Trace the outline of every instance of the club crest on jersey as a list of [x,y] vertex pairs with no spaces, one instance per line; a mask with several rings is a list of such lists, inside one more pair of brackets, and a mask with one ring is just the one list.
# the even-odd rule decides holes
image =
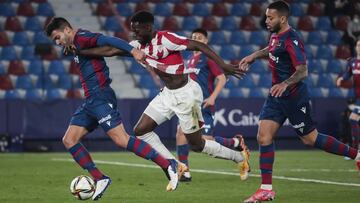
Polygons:
[[77,63],[79,63],[79,58],[77,54],[74,58],[74,61]]

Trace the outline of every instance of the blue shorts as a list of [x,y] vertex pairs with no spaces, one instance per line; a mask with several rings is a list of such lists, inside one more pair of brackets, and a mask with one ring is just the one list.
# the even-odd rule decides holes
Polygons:
[[268,96],[264,104],[260,113],[260,120],[272,120],[282,125],[287,118],[288,118],[294,129],[299,136],[303,136],[306,135],[315,129],[315,124],[311,117],[311,108],[309,98],[305,97],[306,98],[299,97],[289,98],[291,97],[283,98],[277,98]]
[[214,113],[208,108],[202,108],[202,113],[204,121],[204,124],[202,129],[203,135],[213,135],[214,129]]
[[85,101],[75,112],[71,118],[70,125],[80,126],[84,127],[90,132],[97,128],[99,124],[103,129],[106,132],[122,123],[120,113],[117,108],[117,102],[115,94],[111,87],[106,88],[98,91],[94,93],[88,98]]

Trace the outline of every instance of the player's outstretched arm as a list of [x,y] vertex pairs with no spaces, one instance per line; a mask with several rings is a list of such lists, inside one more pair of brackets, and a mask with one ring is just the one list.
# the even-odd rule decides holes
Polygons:
[[80,55],[88,57],[104,57],[121,56],[125,56],[132,57],[132,54],[124,50],[121,50],[117,48],[110,46],[101,46],[103,47],[99,47],[93,48],[80,50],[76,53],[79,55]]
[[256,51],[253,53],[247,56],[242,59],[241,60],[239,64],[240,69],[244,71],[248,71],[249,65],[255,61],[256,59],[260,58],[267,57],[269,53],[268,47],[264,47],[266,48]]
[[207,45],[203,43],[193,40],[189,40],[189,42],[186,50],[195,51],[200,51],[205,54],[208,58],[212,59],[218,66],[224,70],[225,74],[232,75],[238,78],[240,78],[245,74],[241,69],[240,71],[239,66],[230,64],[226,64],[222,58],[218,55]]

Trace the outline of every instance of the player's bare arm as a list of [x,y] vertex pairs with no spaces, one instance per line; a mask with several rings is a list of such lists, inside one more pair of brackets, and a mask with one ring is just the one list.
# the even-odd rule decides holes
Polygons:
[[187,50],[194,51],[200,51],[206,55],[207,57],[211,59],[224,70],[225,74],[232,75],[238,78],[240,78],[245,74],[242,70],[241,71],[237,65],[227,64],[225,63],[223,59],[212,50],[209,47],[209,46],[203,43],[193,40],[189,40],[188,47],[187,45]]
[[269,50],[268,46],[264,48],[253,53],[252,54],[245,57],[240,61],[239,65],[241,70],[246,71],[248,71],[249,65],[253,63],[256,59],[261,58],[268,57],[269,54]]
[[307,66],[303,64],[295,67],[296,71],[286,80],[280,83],[273,86],[272,87],[270,90],[270,94],[275,97],[280,97],[285,92],[288,87],[297,83],[307,77],[308,71]]
[[224,74],[223,74],[216,76],[217,82],[213,92],[212,93],[208,98],[204,99],[203,106],[205,108],[209,106],[211,106],[215,105],[215,101],[221,91],[222,90],[226,83],[226,78]]

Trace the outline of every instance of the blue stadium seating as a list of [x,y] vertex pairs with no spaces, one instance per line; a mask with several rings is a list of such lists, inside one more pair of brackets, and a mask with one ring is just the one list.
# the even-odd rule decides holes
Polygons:
[[4,66],[0,61],[0,75],[2,75],[6,74],[6,71]]
[[34,36],[33,37],[33,43],[36,44],[43,43],[48,44],[52,44],[53,42],[46,36],[44,32],[40,31],[39,32],[35,32]]
[[330,30],[328,33],[326,43],[331,44],[337,45],[341,43],[342,42],[341,38],[342,40],[342,35],[340,31],[336,30]]
[[323,74],[325,73],[319,75],[318,84],[319,87],[327,87],[327,88],[331,87],[335,87],[335,82],[329,74]]
[[131,7],[128,3],[118,3],[116,7],[118,12],[120,16],[123,16],[127,17],[132,15],[133,13],[133,11]]
[[138,83],[139,87],[151,88],[154,89],[158,88],[154,82],[151,76],[149,75],[140,75],[140,79]]
[[155,6],[153,13],[160,16],[170,16],[172,15],[172,11],[170,7],[169,8],[169,4],[165,3],[157,3]]
[[242,58],[251,54],[257,50],[258,50],[258,47],[254,45],[246,45],[242,46],[239,54],[239,58]]
[[55,15],[51,5],[47,2],[43,3],[39,3],[38,6],[37,11],[37,15],[43,16],[47,16],[50,17]]
[[0,16],[15,16],[16,14],[15,10],[13,8],[10,3],[0,3]]
[[247,38],[244,33],[245,32],[237,30],[233,32],[232,31],[230,38],[230,43],[232,44],[243,45],[247,44]]
[[40,89],[28,89],[26,92],[25,97],[26,99],[34,101],[35,100],[41,100],[42,98],[42,94]]
[[321,45],[324,41],[320,32],[318,31],[311,31],[308,36],[307,41],[308,44]]
[[221,22],[220,29],[225,30],[237,30],[238,28],[238,24],[233,16],[225,16],[227,17],[223,17]]
[[304,15],[304,11],[301,5],[302,4],[296,3],[292,3],[291,5],[290,3],[290,7],[291,15],[294,16],[300,16]]
[[332,29],[331,22],[330,23],[330,18],[327,16],[320,16],[322,17],[318,17],[318,20],[316,24],[315,29],[319,30],[323,30],[327,31]]
[[26,89],[30,89],[34,88],[33,82],[32,81],[30,77],[31,76],[25,75],[20,75],[22,76],[18,76],[15,84],[15,88]]
[[192,15],[201,16],[209,16],[210,14],[210,13],[209,9],[207,5],[202,3],[195,3],[192,10]]
[[18,59],[18,58],[15,48],[12,46],[4,46],[3,48],[2,46],[0,58],[3,60],[14,60]]
[[317,87],[313,88],[309,88],[309,92],[311,97],[314,98],[319,98],[324,97],[328,94],[325,93],[325,89],[324,88],[320,88]]
[[233,45],[224,45],[226,46],[222,46],[222,47],[219,54],[223,59],[228,60],[233,60],[238,59],[238,57],[237,53],[234,48]]
[[47,89],[45,95],[47,100],[52,100],[63,99],[64,97],[61,93],[59,89],[53,88],[55,89]]
[[38,18],[39,17],[33,16],[35,17],[28,17],[25,23],[24,28],[26,30],[37,31],[41,31],[43,30],[43,26],[40,22]]
[[34,59],[36,60],[31,60],[29,65],[28,68],[28,73],[30,74],[39,75],[43,74],[43,64],[41,60],[38,60]]
[[214,31],[216,32],[212,32],[212,34],[211,34],[209,43],[212,44],[218,45],[222,45],[227,44],[227,41],[225,35],[223,31]]
[[342,73],[344,72],[346,67],[340,62],[341,61],[337,59],[333,59],[329,61],[327,65],[327,71],[333,73],[338,73],[336,74]]
[[67,74],[64,74],[59,76],[58,87],[64,89],[68,90],[72,88],[72,81],[71,77]]
[[258,87],[270,88],[272,85],[272,77],[270,73],[270,72],[266,74],[261,74],[258,85]]
[[20,58],[24,60],[31,60],[38,59],[39,57],[35,55],[35,47],[32,45],[28,46],[23,46],[23,48],[21,52]]
[[245,16],[249,14],[249,10],[245,3],[237,3],[233,4],[233,5],[231,9],[230,14],[236,16]]
[[61,75],[65,73],[66,73],[64,65],[61,60],[54,60],[52,61],[51,61],[49,66],[48,73],[48,74],[52,74]]
[[185,16],[182,23],[182,27],[184,30],[188,30],[191,31],[199,27],[199,24],[194,16]]
[[21,95],[19,91],[20,90],[12,89],[14,90],[9,90],[5,92],[5,94],[4,98],[7,99],[21,99]]
[[248,75],[244,77],[239,81],[239,87],[241,87],[254,88],[256,86],[253,79],[250,75]]
[[327,45],[323,44],[319,46],[317,52],[316,57],[323,59],[329,59],[333,58],[334,55],[332,49]]
[[18,45],[25,46],[30,44],[30,43],[27,33],[24,31],[20,31],[22,32],[15,32],[13,38],[12,42],[14,45]]
[[123,31],[122,27],[119,23],[118,19],[114,16],[110,16],[112,17],[107,17],[104,24],[104,28],[107,30],[116,31]]
[[267,97],[267,93],[268,89],[266,88],[251,88],[250,90],[249,97],[256,98],[265,98]]
[[244,89],[247,89],[245,88],[232,88],[231,90],[230,88],[229,97],[247,98],[249,96],[245,93]]
[[263,31],[253,31],[255,32],[251,32],[249,39],[249,43],[251,44],[260,45],[264,45],[268,43],[268,39],[266,33]]
[[323,67],[321,62],[319,61],[321,60],[315,59],[310,59],[308,62],[308,66],[309,72],[317,73],[321,73],[324,72],[324,67]]
[[342,98],[346,98],[348,95],[348,90],[340,88],[334,87],[332,88],[330,88],[329,91],[329,97]]
[[55,82],[50,76],[51,75],[41,75],[43,76],[39,76],[38,80],[36,81],[35,88],[48,89],[56,88],[57,86]]
[[268,69],[268,65],[266,61],[265,63],[265,60],[256,60],[252,65],[251,63],[250,69],[252,72],[259,73],[266,73]]

